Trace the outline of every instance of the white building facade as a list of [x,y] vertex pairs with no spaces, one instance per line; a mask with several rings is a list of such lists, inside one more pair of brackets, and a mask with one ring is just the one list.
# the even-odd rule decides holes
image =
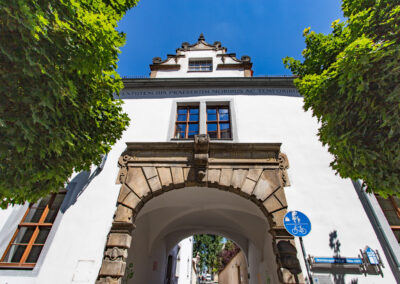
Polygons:
[[[196,44],[183,43],[174,55],[169,55],[166,60],[155,58],[150,66],[151,76],[147,79],[126,79],[121,97],[124,101],[124,110],[131,118],[131,125],[100,166],[94,167],[92,172],[79,173],[72,178],[65,193],[51,198],[28,209],[29,205],[14,207],[0,211],[0,283],[50,283],[115,283],[160,284],[167,283],[169,254],[180,242],[179,260],[171,273],[178,277],[179,283],[190,283],[192,266],[190,236],[202,233],[218,234],[231,239],[238,244],[246,256],[248,267],[248,283],[256,284],[279,283],[307,283],[309,275],[319,283],[396,283],[396,273],[370,219],[351,180],[342,179],[329,167],[332,157],[317,139],[318,121],[303,109],[303,99],[296,90],[291,77],[252,77],[252,63],[247,55],[239,59],[218,43],[208,44],[201,35]],[[367,246],[379,252],[383,265],[368,267],[332,264],[320,265],[313,262],[309,272],[304,259],[299,239],[288,234],[283,226],[283,216],[292,209],[306,213],[312,223],[312,231],[303,239],[306,257],[329,257],[335,259],[356,258]]]

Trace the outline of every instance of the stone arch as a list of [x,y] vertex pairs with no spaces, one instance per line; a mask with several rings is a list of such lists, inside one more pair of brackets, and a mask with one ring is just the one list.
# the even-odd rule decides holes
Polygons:
[[176,142],[134,143],[127,143],[127,149],[120,157],[118,163],[120,169],[117,180],[117,184],[121,184],[117,205],[111,229],[107,238],[102,265],[99,272],[97,283],[120,283],[125,271],[127,257],[132,238],[132,232],[135,227],[135,219],[141,208],[151,199],[167,191],[189,187],[210,187],[231,192],[249,200],[258,206],[268,221],[273,239],[273,249],[279,269],[278,274],[282,282],[289,283],[287,279],[294,279],[298,277],[290,272],[300,273],[299,263],[297,259],[287,261],[288,256],[279,249],[278,243],[284,241],[294,245],[293,237],[288,234],[283,226],[283,217],[286,212],[287,205],[284,188],[290,185],[287,173],[289,165],[286,155],[280,152],[280,143],[246,143],[210,142],[209,137],[205,135],[197,135],[194,141]]

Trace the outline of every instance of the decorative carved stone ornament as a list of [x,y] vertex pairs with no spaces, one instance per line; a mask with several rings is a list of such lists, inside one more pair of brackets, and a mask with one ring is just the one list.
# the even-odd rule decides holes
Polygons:
[[278,160],[279,162],[279,168],[281,172],[281,176],[283,184],[284,187],[289,186],[290,186],[290,182],[288,177],[287,170],[289,167],[289,163],[286,154],[280,152]]
[[128,254],[126,249],[122,249],[115,247],[111,249],[107,249],[104,254],[105,255],[105,259],[112,260],[124,260],[127,258]]
[[[216,57],[221,57],[222,64],[217,64],[217,70],[224,69],[235,69],[239,70],[241,69],[245,71],[245,77],[250,77],[252,73],[251,69],[252,67],[251,58],[246,55],[242,56],[240,60],[237,58],[235,53],[226,53],[228,48],[222,47],[221,42],[217,41],[212,44],[206,42],[203,34],[201,33],[199,37],[197,42],[193,44],[189,44],[188,42],[183,42],[180,48],[176,49],[176,54],[170,55],[172,54],[167,55],[167,59],[163,60],[159,57],[154,57],[151,65],[150,66],[151,74],[151,78],[155,78],[158,71],[162,70],[175,71],[180,70],[181,66],[178,62],[180,57],[186,57],[185,53],[189,51],[202,51],[206,50],[215,51],[219,51]],[[231,58],[231,63],[226,64],[225,58]]]

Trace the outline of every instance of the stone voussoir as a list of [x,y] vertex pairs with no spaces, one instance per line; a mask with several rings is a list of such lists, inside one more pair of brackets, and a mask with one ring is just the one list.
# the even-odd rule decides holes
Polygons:
[[274,194],[277,199],[279,200],[283,207],[287,207],[287,203],[286,196],[284,190],[283,186],[282,188],[281,186]]
[[121,204],[120,203],[117,207],[114,218],[114,222],[119,222],[132,223],[133,219],[133,211],[132,209]]
[[284,206],[283,206],[279,200],[279,199],[276,198],[275,195],[272,195],[266,199],[263,203],[264,207],[266,208],[268,212],[272,212],[277,211],[283,208],[287,208]]
[[231,184],[232,177],[233,171],[233,169],[229,168],[225,168],[221,170],[221,173],[219,185],[222,187],[229,188]]
[[172,178],[171,171],[170,167],[158,167],[157,169],[159,178],[160,178],[161,183],[162,187],[164,190],[168,190],[173,188],[173,182]]
[[211,184],[218,184],[219,182],[221,173],[221,169],[209,169],[208,174],[208,183]]
[[118,203],[123,205],[132,209],[135,209],[138,204],[141,200],[136,194],[125,185],[122,185],[120,191],[118,198]]
[[273,226],[276,227],[284,227],[283,220],[284,216],[287,212],[287,209],[285,208],[281,209],[283,210],[279,210],[274,212],[270,214],[275,225]]
[[281,186],[280,181],[278,175],[277,177],[278,171],[276,170],[264,170],[260,176],[253,192],[253,195],[258,199],[262,201],[263,201]]
[[183,187],[185,182],[183,171],[182,167],[171,167],[171,171],[173,183],[175,188],[179,187]]
[[248,171],[245,169],[235,169],[233,172],[232,178],[231,180],[231,184],[233,188],[233,189],[237,189],[240,190],[246,178]]
[[132,189],[133,189],[137,196],[141,198],[142,198],[150,194],[151,192],[141,167],[130,167],[128,171],[128,176],[126,180],[126,184]]

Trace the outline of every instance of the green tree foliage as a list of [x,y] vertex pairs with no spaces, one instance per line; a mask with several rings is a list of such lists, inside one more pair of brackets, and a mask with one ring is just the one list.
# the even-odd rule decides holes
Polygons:
[[398,0],[343,0],[342,8],[347,21],[341,24],[338,20],[332,23],[332,33],[327,35],[313,32],[309,28],[304,31],[306,47],[302,54],[304,58],[303,62],[286,57],[283,63],[298,77],[295,81],[295,85],[304,97],[306,111],[310,109],[320,122],[319,137],[323,144],[328,146],[329,151],[335,157],[331,165],[342,177],[364,180],[370,190],[384,195],[400,193],[400,45],[400,5]]
[[116,71],[119,48],[124,44],[125,35],[115,30],[117,23],[128,9],[136,5],[137,0],[61,0],[57,1],[35,0],[0,0],[0,74],[1,78],[0,91],[1,95],[0,112],[0,206],[35,200],[62,187],[74,170],[78,171],[89,168],[91,164],[100,162],[101,155],[107,153],[128,125],[129,120],[127,115],[122,113],[121,102],[112,98],[124,86]]
[[219,255],[221,250],[223,246],[222,237],[217,235],[205,234],[195,235],[193,245],[193,257],[196,257],[199,253],[200,261],[200,270],[204,271],[205,268],[209,273],[213,273],[219,270],[220,262],[221,264]]

